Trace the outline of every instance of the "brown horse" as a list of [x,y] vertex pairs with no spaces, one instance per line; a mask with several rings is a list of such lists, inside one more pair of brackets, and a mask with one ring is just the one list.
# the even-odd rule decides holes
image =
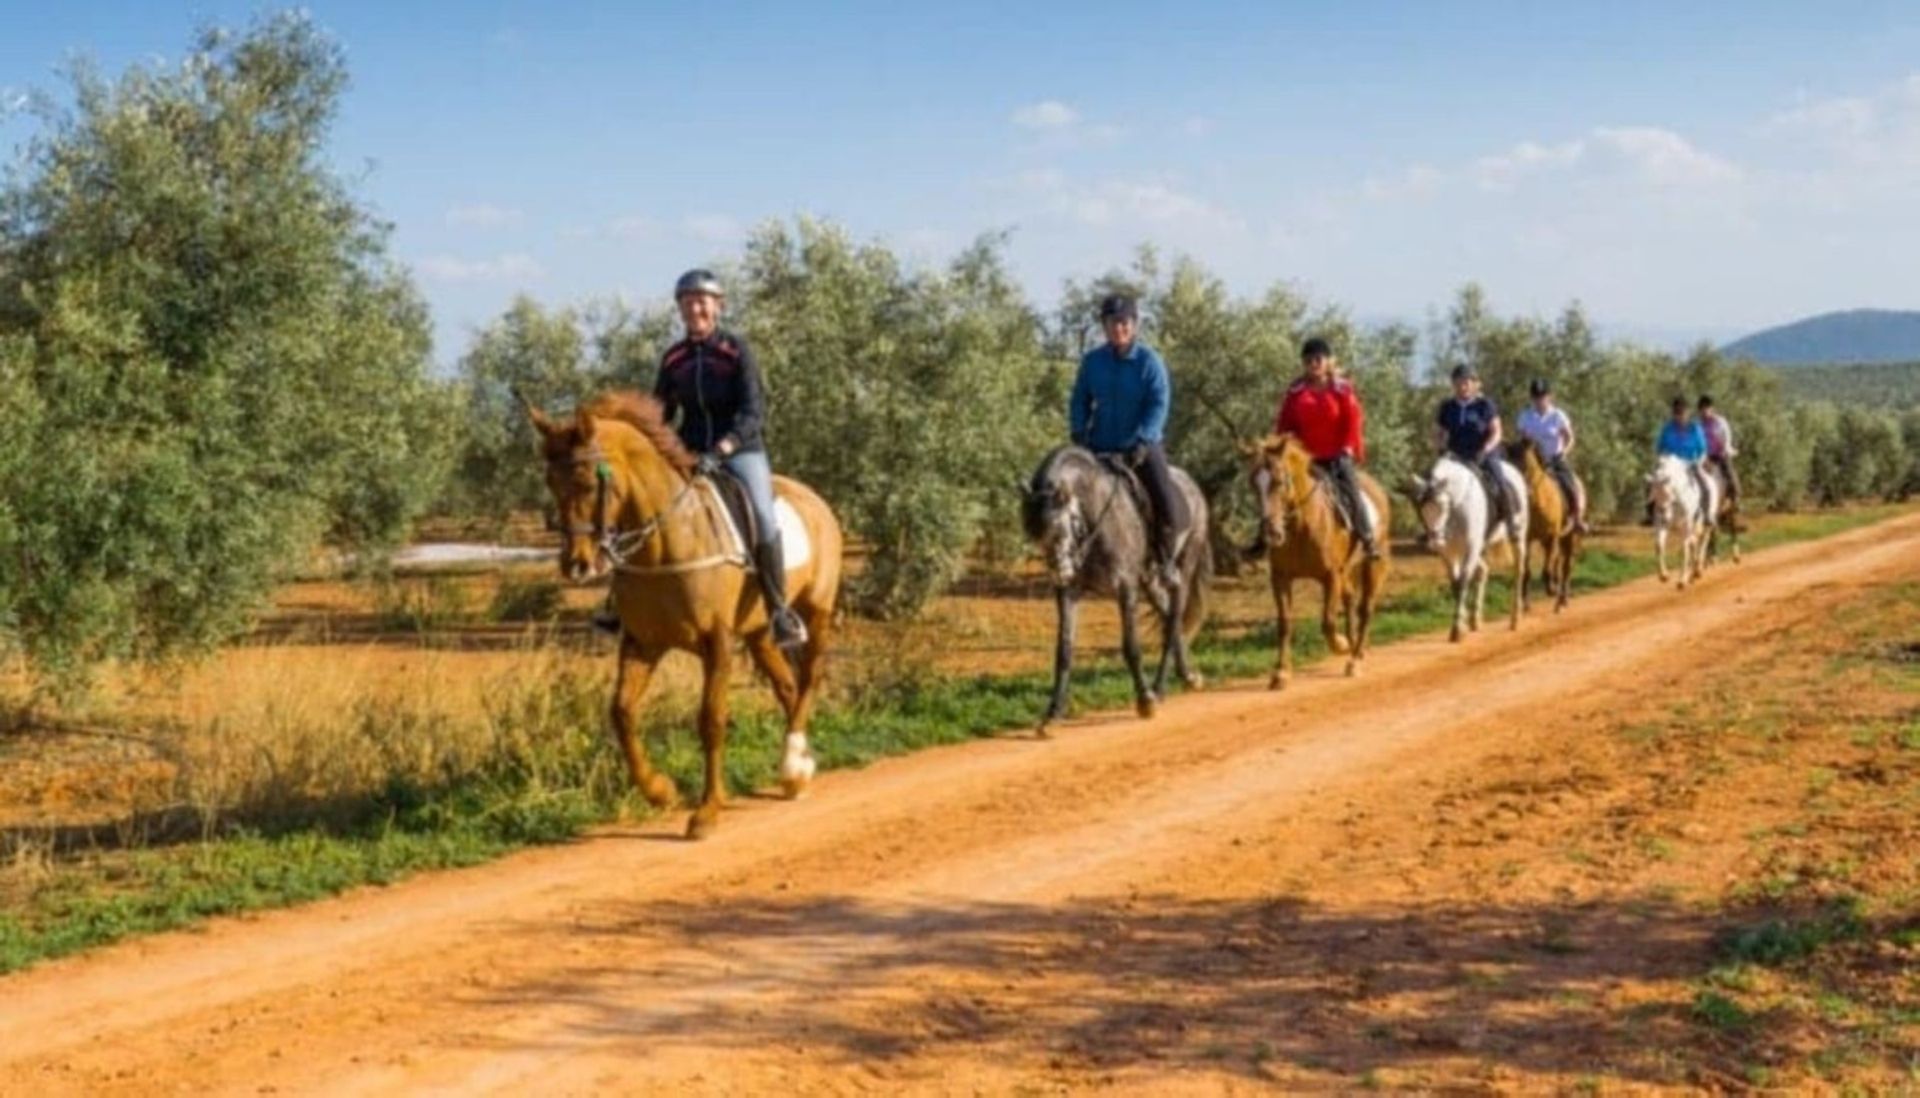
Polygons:
[[[1352,533],[1337,521],[1331,486],[1313,474],[1311,457],[1295,437],[1285,434],[1268,437],[1252,449],[1256,479],[1265,474],[1265,508],[1270,576],[1277,614],[1276,659],[1269,688],[1282,689],[1292,676],[1291,628],[1292,592],[1296,579],[1318,581],[1323,591],[1322,629],[1330,651],[1348,656],[1346,674],[1358,675],[1388,570],[1387,538],[1390,516],[1388,496],[1368,474],[1357,474],[1363,496],[1373,505],[1381,557],[1367,561]],[[1335,606],[1344,613],[1345,634],[1335,627]]]
[[800,796],[815,769],[805,730],[821,684],[823,658],[842,575],[842,531],[828,506],[804,484],[776,477],[775,493],[800,520],[800,529],[785,532],[791,606],[805,621],[810,639],[792,659],[774,643],[764,600],[746,569],[748,563],[727,536],[724,510],[693,474],[695,459],[666,424],[658,401],[637,392],[607,393],[582,406],[571,421],[556,421],[527,401],[528,414],[541,435],[547,482],[558,506],[564,535],[559,563],[563,576],[578,582],[613,572],[612,589],[622,631],[611,719],[634,783],[652,804],[664,807],[674,801],[674,784],[652,767],[639,738],[639,708],[657,663],[671,649],[694,652],[704,663],[704,690],[699,722],[706,762],[704,793],[687,826],[690,839],[710,834],[725,799],[724,751],[729,719],[727,694],[736,638],[744,639],[752,659],[769,680],[787,719],[781,778],[788,796]]
[[[1509,461],[1520,469],[1526,482],[1530,514],[1528,526],[1531,541],[1541,546],[1543,559],[1541,578],[1544,590],[1555,598],[1554,609],[1556,613],[1564,609],[1569,601],[1571,576],[1580,541],[1578,526],[1571,521],[1572,502],[1567,499],[1559,483],[1545,465],[1532,441],[1524,438],[1508,444]],[[1529,609],[1531,571],[1522,574],[1518,596],[1522,610]]]

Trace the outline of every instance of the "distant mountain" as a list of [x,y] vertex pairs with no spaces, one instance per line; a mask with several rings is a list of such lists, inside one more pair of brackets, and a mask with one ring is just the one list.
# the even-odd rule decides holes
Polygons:
[[1824,314],[1748,335],[1721,348],[1729,356],[1751,358],[1762,363],[1780,365],[1870,364],[1920,361],[1920,311],[1904,311],[1861,309]]

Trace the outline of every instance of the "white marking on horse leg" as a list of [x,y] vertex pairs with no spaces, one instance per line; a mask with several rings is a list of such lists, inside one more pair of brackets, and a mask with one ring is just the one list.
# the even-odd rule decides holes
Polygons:
[[817,764],[809,749],[807,731],[797,730],[786,733],[785,747],[779,772],[783,788],[789,798],[797,799],[803,795],[809,782],[816,772]]

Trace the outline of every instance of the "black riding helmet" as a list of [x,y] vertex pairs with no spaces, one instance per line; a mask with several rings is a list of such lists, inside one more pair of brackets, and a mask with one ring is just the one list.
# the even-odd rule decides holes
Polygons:
[[1129,295],[1116,293],[1107,295],[1101,300],[1099,307],[1099,320],[1104,321],[1119,319],[1138,319],[1138,310],[1136,301]]
[[1329,341],[1322,337],[1314,336],[1306,340],[1301,347],[1300,357],[1303,362],[1320,357],[1331,357],[1333,352]]
[[721,284],[715,273],[703,268],[696,268],[686,272],[675,282],[674,295],[675,300],[689,294],[710,294],[717,297],[724,297],[724,292]]
[[1450,373],[1451,380],[1455,382],[1470,379],[1478,379],[1477,370],[1471,364],[1461,363],[1454,366]]
[[1545,378],[1536,378],[1531,381],[1529,387],[1530,396],[1536,398],[1551,395],[1552,391],[1550,384]]

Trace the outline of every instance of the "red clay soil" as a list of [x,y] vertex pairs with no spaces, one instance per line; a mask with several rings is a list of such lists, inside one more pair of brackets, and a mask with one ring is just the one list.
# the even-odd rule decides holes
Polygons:
[[1647,792],[1646,775],[1581,769],[1570,740],[1776,647],[1887,582],[1920,580],[1920,515],[1755,556],[1683,595],[1648,581],[1581,598],[1565,616],[1532,615],[1516,635],[1497,628],[1457,646],[1422,638],[1381,649],[1359,681],[1310,666],[1284,695],[1241,684],[1176,699],[1148,722],[1114,716],[1072,722],[1046,743],[1017,736],[942,749],[822,777],[807,801],[745,800],[704,844],[678,840],[679,817],[311,905],[123,945],[0,979],[0,1093],[378,1092],[1041,1093],[1100,1088],[1159,1094],[1405,1086],[1464,1091],[1718,1087],[1717,1076],[1677,1071],[1671,1057],[1695,1032],[1658,1001],[1701,965],[1708,918],[1672,894],[1628,902],[1613,876],[1550,853],[1590,832],[1600,850],[1612,819]]

